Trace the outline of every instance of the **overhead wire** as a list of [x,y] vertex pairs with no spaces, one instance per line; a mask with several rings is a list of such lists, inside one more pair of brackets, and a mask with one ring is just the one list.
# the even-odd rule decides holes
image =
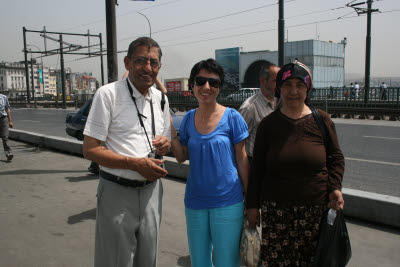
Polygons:
[[[203,42],[229,38],[248,35],[259,33],[268,32],[273,31],[278,29],[276,28],[271,28],[271,29],[255,31],[251,32],[236,34],[225,36],[205,39],[187,42],[178,43],[169,45],[163,45],[163,47],[171,47],[180,45],[184,45]],[[361,17],[357,15],[358,16],[344,17],[340,17],[332,19],[323,20],[305,23],[294,25],[288,26],[285,28],[291,28],[303,26],[320,23],[324,23],[334,21],[340,20]],[[298,15],[287,17],[287,19],[306,15],[315,14],[323,12],[330,11],[343,8],[338,6],[337,8],[333,8],[329,9],[316,11]],[[374,15],[396,12],[400,11],[400,9],[392,10],[381,12]],[[121,50],[116,53],[126,53],[128,50]],[[79,60],[89,58],[87,57],[73,60],[73,61],[77,61]],[[180,25],[185,26],[190,24]],[[164,43],[161,40],[160,43]],[[226,16],[228,15],[224,15],[224,17]],[[164,42],[168,42],[168,40]],[[275,21],[277,20],[270,20]],[[275,4],[270,4],[273,5]],[[363,16],[365,15],[360,15]],[[123,40],[118,40],[121,41]],[[95,57],[97,56],[92,56]]]
[[[121,17],[130,14],[135,13],[139,11],[139,12],[150,9],[169,4],[176,2],[183,1],[181,0],[175,0],[173,1],[172,1],[149,7],[143,8],[139,10],[134,10],[123,13],[117,16],[117,17]],[[88,23],[73,27],[65,29],[64,31],[66,31],[74,29],[83,27],[101,22],[105,21],[105,19],[103,16],[102,18]]]
[[[232,16],[245,13],[263,8],[265,8],[276,5],[278,4],[274,1],[274,3],[257,7],[244,10],[215,17],[202,20],[194,22],[176,26],[169,28],[164,29],[157,31],[151,33],[155,34],[168,31],[186,27],[202,23],[207,22]],[[131,36],[119,40],[117,41],[122,41],[134,39],[137,36]],[[291,1],[286,1],[288,2],[286,3],[296,1],[294,0],[289,0]]]
[[[277,30],[277,28],[273,28],[271,29],[263,30],[250,32],[246,33],[236,34],[227,36],[212,38],[194,41],[174,44],[168,45],[163,45],[163,47],[168,47],[182,45],[191,44],[201,42],[223,39],[240,36],[249,35],[259,33],[267,32]],[[357,16],[348,17],[344,18],[338,18],[323,20],[305,23],[294,25],[284,27],[286,28],[291,28],[303,26],[320,23],[324,23],[334,21],[345,19],[355,18],[359,17],[361,17],[357,15]],[[392,10],[384,12],[379,13],[375,14],[381,14],[400,11],[400,9],[396,10]],[[361,16],[365,16],[366,15],[361,15]]]
[[[201,34],[199,35],[211,34],[221,32],[229,30],[243,28],[260,24],[268,23],[277,21],[276,17],[275,19],[268,20],[250,24],[239,26],[221,29],[217,31],[212,31],[203,33],[199,33]],[[284,19],[286,20],[302,16],[308,15],[321,13],[335,10],[343,8],[346,8],[344,7],[336,7],[338,8],[333,8],[315,11],[287,17]],[[188,38],[196,36],[197,36],[200,34],[195,34],[197,35],[189,35],[183,36],[180,38]],[[175,40],[175,38],[173,39],[161,41],[159,41],[164,43],[173,40]]]

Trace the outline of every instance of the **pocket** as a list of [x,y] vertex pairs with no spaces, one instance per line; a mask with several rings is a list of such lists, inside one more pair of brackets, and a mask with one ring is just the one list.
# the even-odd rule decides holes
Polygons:
[[97,202],[99,202],[100,201],[103,194],[104,188],[104,182],[102,178],[100,178],[97,190],[96,198],[97,196]]

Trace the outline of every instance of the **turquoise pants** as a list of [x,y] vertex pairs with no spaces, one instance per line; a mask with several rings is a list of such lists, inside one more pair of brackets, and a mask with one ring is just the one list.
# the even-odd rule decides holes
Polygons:
[[198,210],[185,208],[188,241],[192,267],[212,267],[212,251],[214,251],[214,261],[215,267],[235,267],[240,265],[239,245],[241,232],[243,221],[243,201],[238,203],[224,207]]

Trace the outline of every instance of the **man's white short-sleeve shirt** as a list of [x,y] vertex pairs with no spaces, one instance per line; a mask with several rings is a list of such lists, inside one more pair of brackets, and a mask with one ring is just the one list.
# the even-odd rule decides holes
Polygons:
[[[138,91],[128,78],[116,82],[105,85],[98,89],[94,97],[89,115],[85,126],[84,135],[86,135],[102,141],[104,146],[112,151],[125,156],[134,157],[147,157],[150,152],[150,147],[144,130],[139,121],[137,110],[129,92],[127,82],[128,80],[133,90],[133,97],[135,97],[137,107],[140,113],[144,115],[143,120],[145,128],[151,144],[153,139],[152,128],[152,121],[150,101],[152,101],[154,113],[155,131],[155,136],[160,135],[167,136],[170,140],[170,124],[169,103],[166,96],[165,101],[164,111],[161,110],[161,92],[153,87],[149,88],[148,94],[144,96]],[[105,171],[118,176],[134,180],[147,180],[138,173],[127,169],[116,169],[100,166],[101,170]]]

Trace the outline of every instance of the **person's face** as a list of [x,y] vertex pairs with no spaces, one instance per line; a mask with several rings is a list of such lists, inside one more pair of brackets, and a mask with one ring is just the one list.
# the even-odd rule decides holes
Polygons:
[[276,85],[276,78],[278,71],[279,73],[280,68],[276,66],[272,67],[271,66],[269,73],[269,77],[266,88],[268,88],[266,89],[274,94],[275,93]]
[[307,89],[306,85],[301,79],[297,78],[289,78],[282,84],[281,89],[281,93],[280,93],[283,106],[284,106],[288,108],[297,108],[302,106],[307,96]]
[[143,45],[144,46],[138,46],[130,58],[126,56],[124,59],[125,66],[129,73],[129,79],[142,94],[147,92],[148,89],[155,83],[157,75],[161,66],[161,63],[159,59],[159,52],[157,47],[153,47],[149,48]]
[[[220,91],[221,82],[218,74],[208,71],[202,68],[196,76],[194,80],[193,91],[196,98],[200,104],[209,104],[215,102],[217,98]],[[212,79],[211,80],[206,79]]]
[[280,69],[279,67],[275,66],[274,66],[269,69],[269,78],[270,79],[266,80],[263,78],[260,79],[261,89],[261,90],[265,97],[269,98],[273,98],[275,92],[276,86],[276,78],[277,74]]

